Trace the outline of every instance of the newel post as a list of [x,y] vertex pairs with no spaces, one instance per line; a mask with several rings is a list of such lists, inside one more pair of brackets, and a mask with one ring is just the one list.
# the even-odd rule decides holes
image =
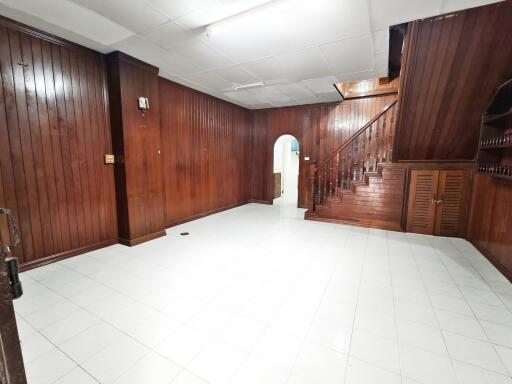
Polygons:
[[315,202],[316,198],[315,193],[316,188],[315,187],[315,182],[317,169],[316,162],[314,161],[313,160],[309,166],[309,170],[310,192],[310,197],[308,209],[311,214],[315,211]]

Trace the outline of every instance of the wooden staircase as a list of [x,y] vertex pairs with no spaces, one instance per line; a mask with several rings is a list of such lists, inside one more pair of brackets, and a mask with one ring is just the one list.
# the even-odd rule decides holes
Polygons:
[[405,169],[392,166],[391,159],[394,131],[397,100],[394,100],[362,127],[349,139],[318,165],[313,163],[310,170],[310,201],[309,208],[305,215],[305,219],[314,220],[329,221],[396,230],[401,230],[401,221],[405,176]]

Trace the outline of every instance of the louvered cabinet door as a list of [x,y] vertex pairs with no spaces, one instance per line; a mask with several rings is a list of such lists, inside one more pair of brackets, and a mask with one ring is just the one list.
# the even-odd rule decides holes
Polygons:
[[439,202],[436,206],[436,217],[435,221],[434,234],[440,236],[463,236],[465,233],[465,226],[469,186],[469,172],[466,170],[447,170],[439,172],[439,177],[437,199]]
[[407,221],[407,231],[410,232],[425,234],[433,234],[435,221],[436,205],[433,201],[436,195],[438,187],[438,181],[439,171],[435,170],[412,170],[409,195]]

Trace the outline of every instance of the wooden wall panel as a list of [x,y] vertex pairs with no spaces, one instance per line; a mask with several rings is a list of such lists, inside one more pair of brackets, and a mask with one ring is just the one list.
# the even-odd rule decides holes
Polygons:
[[472,160],[475,156],[478,143],[481,117],[498,85],[508,78],[512,67],[512,0],[458,12],[441,17],[432,18],[411,22],[406,35],[400,89],[399,114],[393,160],[404,161],[426,160],[435,161]]
[[250,175],[249,171],[250,149],[250,112],[245,109],[162,78],[159,81],[163,158],[163,168],[165,188],[165,204],[166,222],[169,226],[224,209],[247,203],[249,199],[249,191]]
[[[273,146],[275,142],[281,135],[288,134],[295,136],[299,140],[301,153],[300,160],[298,205],[306,209],[309,198],[308,164],[312,161],[320,162],[331,153],[396,97],[391,95],[353,100],[349,100],[339,103],[328,103],[259,110],[252,112],[253,123],[251,168],[252,174],[251,197],[253,201],[271,203],[273,194],[272,183]],[[310,161],[304,161],[305,156],[310,157]]]
[[496,179],[489,175],[479,173],[475,173],[473,177],[472,195],[471,200],[468,233],[468,238],[508,279],[512,281],[512,238],[511,234],[512,222],[512,183]]
[[[109,97],[111,108],[111,125],[114,138],[114,154],[118,159],[115,164],[116,180],[117,214],[119,224],[119,242],[130,246],[165,235],[164,203],[161,144],[160,116],[158,78],[158,68],[149,65],[120,52],[113,52],[107,56],[109,79]],[[150,109],[144,112],[140,111],[137,103],[138,97],[148,97]]]
[[13,209],[21,231],[22,245],[15,251],[24,269],[114,242],[117,232],[113,175],[113,169],[102,164],[103,154],[111,152],[111,141],[105,90],[105,71],[103,59],[100,54],[51,37],[44,39],[41,34],[32,34],[27,28],[3,18],[0,22],[0,68],[1,72],[0,115],[0,206]]
[[362,184],[354,187],[355,193],[344,193],[341,202],[331,201],[330,206],[319,206],[318,209],[319,216],[323,218],[330,218],[338,222],[345,221],[366,226],[400,231],[402,227],[403,202],[405,190],[406,170],[397,168],[384,167],[381,175],[369,177],[368,184]]

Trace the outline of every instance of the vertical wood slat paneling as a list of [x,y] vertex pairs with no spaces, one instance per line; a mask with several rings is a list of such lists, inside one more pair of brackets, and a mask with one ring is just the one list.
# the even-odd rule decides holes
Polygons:
[[52,41],[33,35],[10,21],[2,20],[0,24],[0,188],[0,206],[13,209],[20,227],[22,243],[16,252],[24,269],[88,249],[114,242],[117,233],[113,192],[113,169],[103,165],[103,154],[112,152],[104,93],[105,89],[104,66],[101,54],[64,42]]
[[273,146],[278,137],[284,134],[290,134],[296,137],[300,143],[299,198],[299,206],[306,209],[309,198],[309,192],[310,188],[307,170],[309,162],[304,160],[305,155],[314,161],[320,162],[348,139],[359,129],[395,98],[395,95],[350,100],[340,103],[328,103],[258,110],[252,112],[253,121],[251,171],[252,178],[251,189],[251,198],[256,201],[271,202],[273,194],[273,172],[272,167]]
[[489,175],[479,173],[475,173],[473,177],[469,222],[468,227],[468,239],[512,282],[512,238],[511,234],[512,222],[512,186],[509,182],[496,179]]
[[399,110],[396,139],[394,146],[394,161],[438,161],[473,160],[477,151],[481,116],[498,85],[510,76],[512,61],[512,22],[512,1],[507,1],[457,12],[448,15],[420,20],[409,23],[405,43],[400,90]]
[[220,210],[246,203],[249,199],[249,191],[250,175],[249,171],[250,149],[250,111],[164,79],[159,78],[163,168],[165,188],[165,207],[167,224],[172,225]]

